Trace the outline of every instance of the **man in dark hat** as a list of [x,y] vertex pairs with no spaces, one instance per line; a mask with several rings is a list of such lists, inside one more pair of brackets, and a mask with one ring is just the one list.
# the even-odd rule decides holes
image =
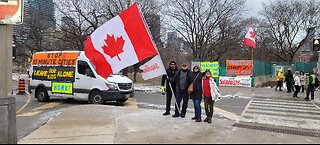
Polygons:
[[[176,90],[175,92],[176,89],[176,85],[174,83],[170,84],[172,85],[173,92],[172,91],[169,84],[169,81],[166,82],[167,78],[169,78],[169,79],[174,77],[177,72],[178,71],[177,66],[175,61],[171,61],[168,69],[166,70],[167,74],[168,75],[163,75],[161,85],[161,89],[163,93],[166,92],[166,112],[162,115],[167,116],[165,115],[170,115],[171,103],[172,97],[174,92],[175,94]],[[166,83],[166,88],[165,85],[165,81]]]

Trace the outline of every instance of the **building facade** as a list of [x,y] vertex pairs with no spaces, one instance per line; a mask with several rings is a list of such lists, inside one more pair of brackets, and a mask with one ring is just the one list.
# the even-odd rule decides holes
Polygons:
[[53,0],[24,0],[24,13],[25,11],[24,19],[30,19],[38,16],[39,15],[44,16],[40,18],[45,22],[47,28],[54,28],[56,27],[55,12],[55,8]]
[[305,42],[304,42],[299,50],[296,55],[294,59],[294,61],[299,62],[316,62],[318,57],[317,56],[317,52],[313,51],[313,42],[314,38],[319,37],[320,35],[320,27],[316,27],[314,28],[309,28],[308,31],[307,38]]

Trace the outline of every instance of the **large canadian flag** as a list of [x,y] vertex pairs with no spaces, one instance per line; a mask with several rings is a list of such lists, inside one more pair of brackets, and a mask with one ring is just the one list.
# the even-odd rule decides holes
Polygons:
[[150,57],[154,56],[158,53],[152,41],[143,18],[140,13],[137,3],[135,3],[130,7],[124,11],[120,14],[107,22],[101,26],[96,30],[91,35],[86,42],[85,47],[85,54],[96,67],[96,71],[101,77],[107,78],[110,74],[119,72],[126,67],[131,66]]
[[249,29],[249,30],[246,35],[244,41],[243,45],[246,46],[253,47],[251,48],[256,48],[255,36],[254,33],[252,25],[252,24],[251,22]]
[[167,74],[161,58],[159,54],[157,55],[149,61],[143,65],[138,68],[141,70],[143,70],[142,77],[145,81],[146,80],[157,77],[162,75]]

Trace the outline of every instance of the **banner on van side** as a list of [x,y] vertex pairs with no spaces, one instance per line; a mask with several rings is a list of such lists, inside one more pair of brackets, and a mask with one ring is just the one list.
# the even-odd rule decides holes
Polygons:
[[32,66],[71,66],[75,67],[76,65],[76,61],[78,57],[78,52],[55,52],[53,53],[35,53],[33,56],[32,62]]
[[32,79],[37,80],[44,80],[51,81],[53,80],[59,82],[63,81],[64,82],[74,82],[75,80],[75,67],[34,67],[33,70]]
[[69,83],[57,82],[52,82],[52,93],[63,94],[68,94],[72,95],[73,93],[73,83]]

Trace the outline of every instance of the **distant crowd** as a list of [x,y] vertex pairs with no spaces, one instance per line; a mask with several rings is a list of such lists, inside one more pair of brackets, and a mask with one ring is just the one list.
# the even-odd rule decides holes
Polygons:
[[[312,70],[309,74],[305,74],[305,72],[301,71],[297,71],[293,74],[292,70],[289,68],[287,72],[284,75],[282,69],[279,69],[277,75],[277,85],[275,89],[277,91],[282,91],[285,89],[287,90],[287,94],[288,93],[294,92],[292,97],[299,98],[298,94],[299,94],[301,90],[301,93],[305,93],[305,98],[303,99],[307,101],[311,100],[309,99],[314,100],[314,94],[315,90],[319,89],[319,84],[320,84],[319,80],[319,76],[317,76]],[[311,95],[311,98],[308,97]]]

